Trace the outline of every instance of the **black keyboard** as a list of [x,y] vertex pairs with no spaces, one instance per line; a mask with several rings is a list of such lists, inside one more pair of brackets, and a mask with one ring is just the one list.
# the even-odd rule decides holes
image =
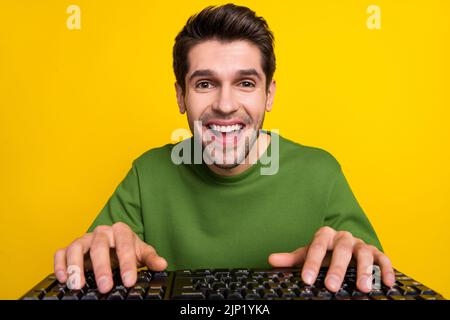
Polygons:
[[203,269],[160,272],[152,272],[145,269],[139,270],[136,284],[132,288],[127,288],[122,284],[118,270],[114,272],[114,287],[109,293],[101,294],[97,289],[93,272],[86,272],[86,286],[80,290],[69,290],[65,284],[60,284],[52,273],[23,296],[21,300],[167,300],[171,299],[246,300],[445,300],[442,296],[419,282],[396,270],[396,284],[392,287],[386,287],[380,280],[380,271],[378,267],[374,267],[373,285],[370,293],[359,292],[356,287],[356,267],[349,267],[340,290],[334,294],[325,288],[324,283],[327,268],[321,268],[318,278],[313,285],[307,285],[300,279],[300,270],[296,268],[250,269]]

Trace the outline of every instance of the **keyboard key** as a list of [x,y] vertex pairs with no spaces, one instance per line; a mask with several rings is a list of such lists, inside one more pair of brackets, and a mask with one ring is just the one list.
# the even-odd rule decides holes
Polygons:
[[209,269],[197,269],[193,271],[192,272],[192,276],[202,276],[202,277],[206,275],[210,275],[211,274],[211,270]]
[[331,299],[333,295],[331,292],[324,288],[323,288],[319,290],[316,290],[316,297],[321,297],[329,299]]
[[243,298],[243,294],[242,296],[241,292],[235,291],[230,291],[227,297],[228,300],[242,300]]
[[140,289],[144,291],[144,292],[149,288],[150,284],[151,283],[147,282],[139,281],[141,282],[137,282],[133,288],[138,289]]
[[207,298],[209,300],[224,300],[225,298],[223,294],[221,293],[213,292],[209,294],[208,293]]
[[263,299],[276,298],[278,297],[278,295],[275,290],[269,289],[259,289],[258,291],[260,295]]
[[295,292],[290,289],[279,289],[277,292],[279,296],[283,298],[295,297],[298,295]]
[[420,292],[413,287],[409,286],[402,286],[398,288],[402,293],[404,295],[416,295]]
[[435,293],[434,291],[427,287],[423,285],[415,285],[415,287],[418,291],[419,289],[420,294],[427,295],[434,295]]
[[229,276],[224,276],[222,277],[218,277],[218,280],[220,280],[225,283],[228,284],[233,281],[233,278]]
[[262,297],[256,292],[250,291],[252,292],[247,292],[247,293],[244,298],[246,300],[254,300],[259,299]]
[[[197,290],[210,289],[211,287],[211,285],[207,283],[201,282],[199,282],[193,286],[193,289]],[[190,289],[190,287],[188,286],[184,286],[183,289]]]
[[202,291],[190,290],[187,290],[180,292],[173,297],[176,299],[205,299],[205,295]]
[[224,288],[219,288],[219,289],[215,291],[219,293],[220,293],[225,296],[227,296],[230,290],[228,287],[222,287]]
[[[389,300],[389,298],[384,295],[371,295],[370,298],[372,300]],[[392,298],[396,297],[398,296],[392,296]]]
[[146,295],[145,294],[145,299],[148,300],[161,300],[163,297],[163,291],[160,289],[149,289]]
[[213,282],[211,286],[213,290],[217,290],[221,288],[225,288],[227,287],[225,283],[221,282]]
[[231,272],[233,275],[238,276],[246,275],[246,276],[250,274],[250,271],[247,269],[232,269]]
[[185,276],[191,276],[191,270],[189,269],[183,269],[185,270],[180,270],[176,271],[176,277]]
[[394,288],[389,288],[386,292],[386,296],[401,296],[402,294],[402,292],[396,287],[392,287]]
[[150,282],[149,286],[151,290],[152,289],[165,289],[167,285],[167,277],[154,277]]
[[310,299],[312,300],[331,300],[332,297],[330,296],[315,296]]
[[148,282],[152,279],[151,273],[149,273],[144,271],[140,271],[137,276],[137,281],[135,282],[144,282],[142,283]]
[[52,288],[52,287],[58,283],[59,283],[55,278],[50,276],[51,277],[48,277],[43,280],[34,287],[34,290],[38,291],[42,291],[45,294],[49,292]]
[[274,290],[278,289],[281,289],[281,284],[271,281],[265,281],[264,283],[263,281],[263,286],[268,289],[272,289]]
[[204,275],[204,280],[206,283],[210,283],[211,284],[215,282],[220,282],[220,280],[214,275],[206,275],[205,277]]
[[65,290],[64,292],[65,285],[63,284],[58,284],[52,288],[48,293],[44,295],[43,300],[59,300],[64,296]]
[[102,296],[100,292],[96,289],[89,289],[87,293],[83,296],[81,300],[100,300],[101,296]]
[[419,285],[421,284],[413,280],[399,280],[398,283],[403,286],[412,286]]
[[390,299],[398,301],[399,300],[417,300],[412,296],[410,296],[394,295],[389,297]]
[[228,286],[229,286],[230,289],[234,290],[238,288],[242,288],[245,287],[242,283],[238,282],[230,282]]
[[143,300],[144,294],[145,296],[145,291],[141,290],[143,289],[139,289],[133,288],[135,289],[131,289],[126,299],[129,300]]
[[245,286],[247,288],[251,290],[251,289],[255,289],[261,287],[261,284],[259,282],[255,281],[248,281]]
[[192,278],[188,277],[180,277],[182,278],[177,278],[175,279],[175,283],[176,287],[192,287],[194,284],[192,280]]
[[44,300],[60,300],[63,296],[64,294],[61,292],[56,292],[52,291],[48,293],[41,299]]
[[113,290],[118,291],[119,291],[123,294],[126,294],[128,291],[128,289],[123,285],[116,285]]
[[84,292],[81,290],[67,290],[62,298],[62,300],[80,300],[83,295]]
[[423,300],[445,300],[442,296],[438,295],[425,294],[417,295],[418,299]]
[[352,300],[351,296],[335,296],[334,298],[337,300]]
[[291,297],[293,298],[289,298],[289,300],[312,300],[312,298],[310,297]]
[[350,297],[350,296],[349,292],[342,288],[337,292],[335,293],[335,297],[338,298],[338,297],[341,298]]
[[29,292],[21,299],[26,300],[41,300],[41,299],[44,295],[45,294],[44,291],[38,290],[33,290]]
[[379,289],[375,289],[377,290],[373,290],[369,292],[369,296],[383,296],[385,295],[383,291]]
[[114,290],[108,295],[107,300],[124,300],[126,295],[121,291],[119,290]]
[[153,274],[153,278],[163,278],[168,276],[167,272],[156,272]]
[[367,296],[367,294],[362,292],[358,290],[354,290],[352,293],[352,297]]
[[314,297],[313,287],[309,286],[299,289],[299,296],[304,297]]

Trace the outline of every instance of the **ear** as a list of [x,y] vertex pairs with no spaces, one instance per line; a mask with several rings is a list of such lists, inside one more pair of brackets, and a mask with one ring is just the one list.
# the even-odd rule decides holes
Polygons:
[[176,82],[175,83],[175,87],[177,99],[177,105],[178,103],[180,113],[183,114],[186,112],[186,109],[184,101],[184,96],[183,91],[180,85]]
[[267,112],[270,112],[272,109],[272,105],[273,105],[276,88],[276,82],[273,78],[269,86],[267,95],[266,106],[265,108]]

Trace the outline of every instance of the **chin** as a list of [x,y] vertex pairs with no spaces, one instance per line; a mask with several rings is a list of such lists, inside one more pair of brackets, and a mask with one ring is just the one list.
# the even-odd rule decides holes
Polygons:
[[[212,159],[213,165],[217,167],[223,169],[232,169],[237,167],[243,163],[244,163],[248,153],[246,150],[241,150],[241,152],[235,156],[226,157],[224,156],[217,158],[219,157],[213,157]],[[226,161],[223,160],[226,159]]]

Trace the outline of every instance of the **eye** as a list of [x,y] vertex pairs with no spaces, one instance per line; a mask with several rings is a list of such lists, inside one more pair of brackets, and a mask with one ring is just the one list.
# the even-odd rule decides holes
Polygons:
[[253,82],[245,80],[246,81],[242,81],[240,84],[241,86],[246,87],[255,87],[255,84]]
[[213,85],[208,81],[202,81],[198,82],[195,86],[196,88],[203,89],[208,89],[213,87]]

